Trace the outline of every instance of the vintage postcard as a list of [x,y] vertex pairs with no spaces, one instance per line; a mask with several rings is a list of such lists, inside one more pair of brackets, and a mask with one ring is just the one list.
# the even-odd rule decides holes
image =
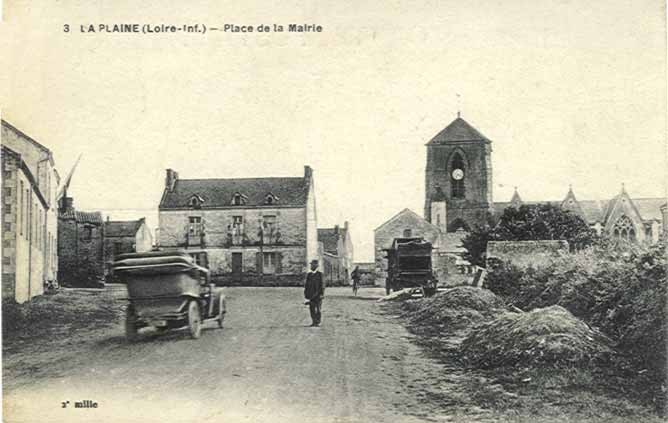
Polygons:
[[2,419],[9,422],[659,422],[666,418],[666,239],[668,232],[667,167],[666,4],[664,0],[609,1],[559,0],[388,1],[160,1],[4,0],[0,8],[1,219],[2,231]]

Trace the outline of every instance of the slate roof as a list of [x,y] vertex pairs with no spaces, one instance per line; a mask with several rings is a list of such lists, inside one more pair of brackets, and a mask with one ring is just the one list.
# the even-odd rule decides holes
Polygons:
[[59,218],[66,220],[74,220],[78,223],[102,224],[102,216],[100,212],[83,212],[72,210],[68,210],[59,213]]
[[325,252],[333,254],[338,254],[338,241],[339,237],[343,235],[344,229],[340,228],[338,234],[334,228],[320,228],[317,230],[318,236],[318,241],[323,243],[323,247]]
[[105,221],[105,237],[134,237],[137,233],[141,226],[144,222],[144,219],[138,219],[140,220],[126,221]]
[[[269,178],[207,179],[177,179],[173,191],[165,190],[159,206],[160,209],[178,208],[189,208],[189,202],[195,194],[205,200],[201,207],[204,209],[214,207],[235,207],[268,206],[265,202],[267,195],[271,193],[279,199],[270,207],[302,207],[306,205],[309,187],[305,177],[273,177]],[[237,192],[245,197],[245,204],[241,206],[232,206],[232,199]]]
[[[612,207],[619,198],[619,195],[610,200],[578,200],[577,202],[582,210],[583,216],[587,223],[592,224],[599,222],[604,223],[612,211]],[[660,207],[667,202],[662,198],[631,198],[632,203],[636,208],[644,221],[657,220],[662,220]],[[494,202],[493,205],[496,216],[502,214],[505,208],[512,206],[512,202]],[[561,201],[524,201],[522,205],[531,205],[548,203],[560,207]]]
[[643,220],[647,221],[650,220],[662,220],[661,210],[661,206],[666,203],[666,198],[638,198],[632,200],[639,212]]
[[450,142],[467,141],[491,141],[462,118],[458,117],[430,140],[428,144],[442,144]]

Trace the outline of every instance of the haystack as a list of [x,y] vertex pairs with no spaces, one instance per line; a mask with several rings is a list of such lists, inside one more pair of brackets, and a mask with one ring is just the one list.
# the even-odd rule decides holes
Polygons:
[[467,326],[480,321],[487,317],[498,314],[504,308],[504,302],[490,291],[483,289],[467,286],[462,286],[438,293],[432,297],[404,303],[405,314],[413,324],[430,325]]
[[465,360],[474,365],[485,368],[492,368],[505,366],[540,367],[582,367],[607,360],[612,353],[609,340],[601,334],[560,306],[551,306],[546,308],[536,309],[527,313],[507,313],[479,327],[465,339],[461,347]]

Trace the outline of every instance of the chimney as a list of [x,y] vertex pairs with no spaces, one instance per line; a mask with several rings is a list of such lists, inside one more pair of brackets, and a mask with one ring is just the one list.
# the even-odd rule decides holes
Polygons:
[[339,225],[337,225],[339,224],[335,225],[334,230],[335,234],[337,234],[338,236],[339,232]]
[[178,173],[172,169],[167,169],[166,172],[165,188],[170,192],[172,192],[174,188],[175,184],[178,179]]
[[344,221],[344,229],[347,233],[349,230],[349,223],[346,219],[346,221]]
[[304,177],[310,179],[312,178],[313,172],[312,168],[310,166],[306,165],[304,167]]
[[59,204],[61,213],[62,212],[72,211],[74,210],[73,205],[73,199],[74,198],[65,196],[60,199],[60,204]]
[[110,222],[110,216],[108,215],[107,214],[106,219],[107,223]]

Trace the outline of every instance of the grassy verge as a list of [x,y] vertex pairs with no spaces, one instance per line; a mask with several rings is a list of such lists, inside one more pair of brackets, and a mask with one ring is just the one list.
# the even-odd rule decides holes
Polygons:
[[420,307],[419,302],[425,300],[410,300],[406,302],[391,303],[385,306],[389,313],[403,315],[408,329],[417,336],[417,341],[429,355],[452,367],[456,367],[467,376],[461,379],[461,389],[470,402],[471,406],[492,410],[503,421],[526,422],[663,422],[663,404],[652,403],[653,396],[647,392],[647,375],[617,365],[606,368],[572,368],[550,369],[525,367],[518,365],[485,370],[467,365],[460,346],[463,340],[480,324],[489,321],[495,317],[493,313],[473,313],[470,309],[464,310],[458,324],[458,309],[448,309],[445,323],[433,319],[415,318],[421,315],[414,311]]

